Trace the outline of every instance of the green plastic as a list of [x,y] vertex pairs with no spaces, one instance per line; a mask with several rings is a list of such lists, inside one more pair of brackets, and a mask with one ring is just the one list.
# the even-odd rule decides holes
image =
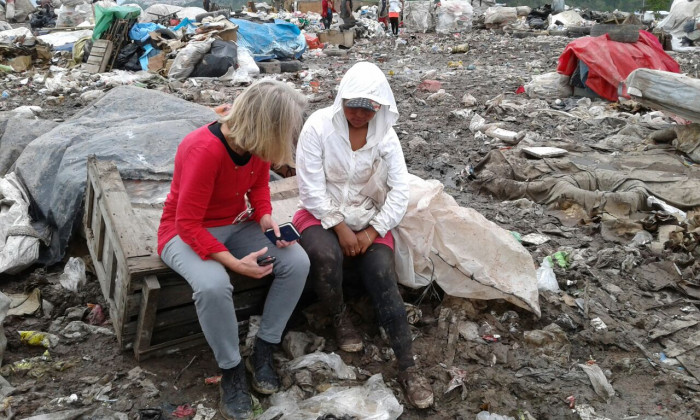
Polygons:
[[522,242],[522,240],[521,235],[517,232],[513,231],[509,231],[511,234],[518,242]]
[[96,23],[93,32],[93,40],[100,39],[101,35],[108,30],[112,23],[116,19],[132,19],[136,18],[140,15],[141,9],[136,7],[128,6],[120,6],[105,8],[96,5],[94,9]]
[[559,266],[560,267],[565,269],[569,267],[568,256],[567,252],[559,251],[555,253],[552,256]]
[[4,71],[5,72],[10,73],[14,72],[14,70],[11,66],[5,65],[0,65],[0,71]]

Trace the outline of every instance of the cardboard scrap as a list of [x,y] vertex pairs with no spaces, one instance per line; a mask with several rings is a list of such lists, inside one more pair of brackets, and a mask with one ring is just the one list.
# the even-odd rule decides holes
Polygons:
[[41,294],[39,288],[33,290],[28,294],[9,294],[7,295],[11,300],[10,308],[7,313],[7,315],[31,315],[41,308]]

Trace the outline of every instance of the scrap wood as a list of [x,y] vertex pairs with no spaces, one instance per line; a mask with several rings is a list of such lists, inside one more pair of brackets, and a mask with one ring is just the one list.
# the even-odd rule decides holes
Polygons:
[[665,325],[652,329],[649,333],[649,339],[654,340],[661,337],[673,334],[681,330],[698,324],[699,320],[673,320]]
[[674,342],[670,340],[666,340],[664,344],[666,347],[666,355],[671,358],[676,357],[680,355],[696,348],[700,346],[700,331],[697,331],[689,337],[683,340],[678,342]]

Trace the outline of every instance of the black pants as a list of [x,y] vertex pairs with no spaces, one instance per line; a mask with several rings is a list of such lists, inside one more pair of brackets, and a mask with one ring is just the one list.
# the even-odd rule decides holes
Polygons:
[[396,35],[398,34],[399,22],[399,18],[397,17],[390,17],[389,19],[391,24],[392,32],[395,36]]
[[328,10],[327,15],[325,18],[322,18],[322,23],[324,24],[324,28],[327,29],[329,29],[331,25],[333,14],[332,16],[332,11]]
[[411,335],[403,302],[398,290],[393,251],[384,244],[372,244],[365,254],[355,257],[344,257],[337,236],[332,230],[327,230],[320,226],[313,226],[304,230],[300,244],[307,252],[311,265],[308,280],[318,296],[325,303],[331,315],[336,315],[344,308],[343,287],[343,270],[344,262],[356,269],[363,284],[370,296],[379,322],[391,340],[391,344],[398,361],[399,370],[404,370],[414,365]]

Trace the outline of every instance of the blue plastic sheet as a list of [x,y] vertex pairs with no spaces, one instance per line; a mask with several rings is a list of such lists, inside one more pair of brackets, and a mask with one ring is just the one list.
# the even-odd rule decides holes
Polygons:
[[284,59],[297,59],[301,57],[306,48],[306,41],[299,28],[295,25],[282,20],[275,20],[275,23],[256,23],[245,20],[231,18],[230,21],[239,26],[237,43],[239,47],[243,47],[249,50],[256,61],[262,61],[275,58]]
[[154,48],[151,44],[147,44],[143,46],[144,52],[139,58],[139,62],[143,71],[148,71],[149,58],[154,56],[158,54],[161,50]]
[[135,23],[129,31],[129,38],[139,43],[143,43],[150,38],[149,33],[154,31],[158,29],[162,29],[166,27],[161,25],[153,23]]

